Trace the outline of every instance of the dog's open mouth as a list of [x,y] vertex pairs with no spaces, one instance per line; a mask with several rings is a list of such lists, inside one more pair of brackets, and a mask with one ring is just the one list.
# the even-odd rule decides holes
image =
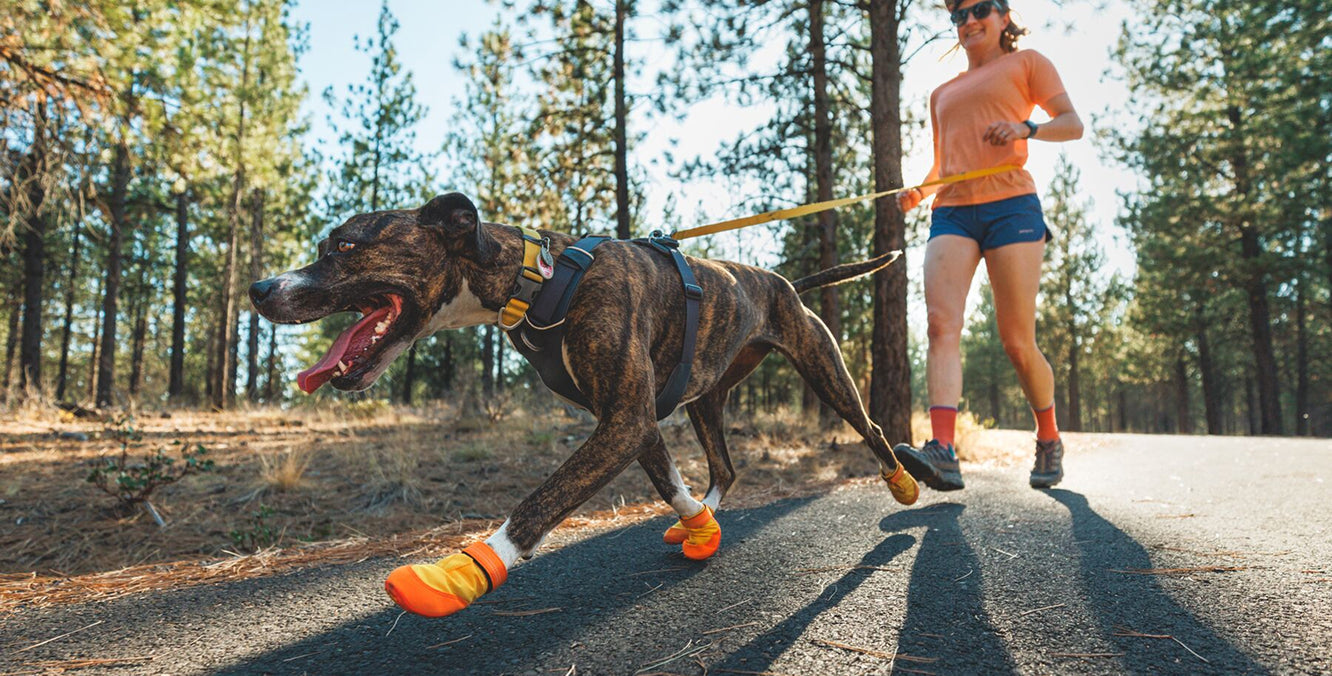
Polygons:
[[403,304],[402,298],[396,294],[389,293],[369,299],[357,307],[363,315],[357,322],[337,337],[323,358],[313,366],[298,374],[297,380],[299,388],[308,394],[335,378],[344,378],[373,369],[377,362],[376,355],[386,345],[392,341],[386,339],[398,319],[402,316]]

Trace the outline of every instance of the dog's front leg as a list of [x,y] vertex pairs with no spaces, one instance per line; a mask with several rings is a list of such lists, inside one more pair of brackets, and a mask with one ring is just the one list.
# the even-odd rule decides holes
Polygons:
[[434,564],[408,565],[394,570],[386,582],[386,589],[395,602],[404,609],[424,616],[441,617],[458,611],[504,582],[508,571],[518,559],[531,556],[547,533],[575,509],[590,498],[643,452],[661,441],[649,400],[645,395],[642,407],[631,406],[604,419],[586,442],[535,491],[521,502],[501,528],[483,543],[477,543]]

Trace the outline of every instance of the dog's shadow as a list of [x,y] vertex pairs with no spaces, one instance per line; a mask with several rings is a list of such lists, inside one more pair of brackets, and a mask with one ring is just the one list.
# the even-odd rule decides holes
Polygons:
[[[593,537],[539,556],[517,568],[507,584],[455,616],[435,620],[405,615],[392,606],[327,630],[319,634],[219,669],[216,673],[237,674],[268,673],[430,673],[435,674],[522,671],[583,639],[589,628],[610,623],[650,593],[660,593],[689,580],[710,563],[690,561],[661,542],[661,533],[671,520],[660,518]],[[724,510],[722,518],[726,547],[735,548],[773,522],[808,503],[810,498],[790,498],[756,509]],[[392,625],[391,638],[385,638],[385,630]]]

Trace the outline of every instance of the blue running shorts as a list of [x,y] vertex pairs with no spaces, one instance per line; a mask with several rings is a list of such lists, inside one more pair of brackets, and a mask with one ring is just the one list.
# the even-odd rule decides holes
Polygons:
[[940,235],[957,235],[970,238],[978,242],[982,252],[1010,244],[1051,240],[1052,234],[1045,222],[1040,202],[1034,193],[992,202],[963,206],[944,206],[933,209],[929,238],[932,239]]

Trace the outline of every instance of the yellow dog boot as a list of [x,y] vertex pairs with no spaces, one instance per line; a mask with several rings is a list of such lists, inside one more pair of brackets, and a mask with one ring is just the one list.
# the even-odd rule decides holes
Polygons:
[[462,553],[454,554],[435,563],[403,566],[393,571],[385,582],[386,591],[398,606],[407,611],[427,617],[443,617],[461,610],[484,594],[501,586],[507,578],[507,569],[497,554],[484,541],[465,548]]
[[[705,505],[700,512],[693,516],[679,520],[681,530],[685,531],[685,537],[681,542],[683,554],[688,558],[695,560],[704,560],[714,555],[720,545],[721,533],[720,527],[715,519],[710,508]],[[667,534],[664,538],[672,535],[668,528]]]
[[887,482],[891,493],[897,502],[906,505],[915,504],[919,496],[919,487],[914,478],[903,467],[900,462],[895,472],[891,475],[881,473],[881,477]]

